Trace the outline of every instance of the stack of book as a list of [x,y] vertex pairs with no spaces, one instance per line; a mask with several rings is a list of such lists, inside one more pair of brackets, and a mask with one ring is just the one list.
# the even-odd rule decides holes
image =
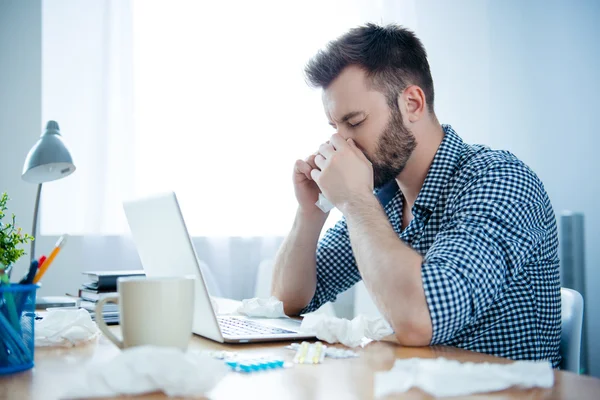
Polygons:
[[[79,291],[80,302],[79,306],[90,312],[92,319],[95,320],[96,306],[99,301],[103,298],[117,296],[117,279],[121,277],[145,277],[144,270],[124,270],[122,271],[88,271],[83,273],[85,280]],[[117,324],[119,320],[118,304],[108,303],[103,306],[103,318],[107,324]]]

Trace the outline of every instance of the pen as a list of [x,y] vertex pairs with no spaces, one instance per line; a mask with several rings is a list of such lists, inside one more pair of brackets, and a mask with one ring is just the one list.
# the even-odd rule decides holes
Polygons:
[[38,263],[38,268],[42,266],[42,265],[45,261],[48,258],[44,255],[42,255],[39,260]]
[[[34,259],[31,263],[28,271],[18,283],[21,285],[28,285],[32,284],[38,268],[38,261]],[[17,310],[17,315],[20,316],[26,304],[27,300],[29,296],[29,292],[18,292],[14,294]]]
[[34,260],[30,265],[29,269],[27,273],[19,282],[19,284],[32,284],[38,268],[38,261]]
[[35,277],[33,281],[34,284],[37,284],[41,279],[52,263],[57,255],[65,244],[67,239],[68,235],[65,234],[60,237],[56,244],[54,248],[48,257],[39,268]]

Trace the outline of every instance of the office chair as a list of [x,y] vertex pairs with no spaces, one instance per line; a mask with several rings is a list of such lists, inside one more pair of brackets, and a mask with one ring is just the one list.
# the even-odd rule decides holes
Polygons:
[[580,356],[582,336],[583,310],[583,299],[580,293],[574,290],[566,288],[561,288],[561,324],[562,328],[560,348],[561,360],[560,369],[579,374],[580,370]]

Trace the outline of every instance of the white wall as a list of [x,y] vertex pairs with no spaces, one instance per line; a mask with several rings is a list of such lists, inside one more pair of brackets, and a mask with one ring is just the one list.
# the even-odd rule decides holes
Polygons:
[[27,153],[40,134],[41,124],[41,0],[26,1],[10,0],[0,2],[0,192],[6,191],[12,199],[9,203],[9,211],[16,214],[18,223],[28,232],[30,231],[35,192],[35,186],[21,180],[21,170]]

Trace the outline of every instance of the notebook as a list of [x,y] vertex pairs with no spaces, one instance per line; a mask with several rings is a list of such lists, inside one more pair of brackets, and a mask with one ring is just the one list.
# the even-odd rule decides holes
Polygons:
[[138,276],[142,277],[146,275],[143,270],[119,270],[117,271],[91,271],[83,272],[83,275],[87,278],[87,282],[83,282],[83,286],[91,290],[102,292],[116,291],[117,287],[117,279],[120,277],[129,277]]

